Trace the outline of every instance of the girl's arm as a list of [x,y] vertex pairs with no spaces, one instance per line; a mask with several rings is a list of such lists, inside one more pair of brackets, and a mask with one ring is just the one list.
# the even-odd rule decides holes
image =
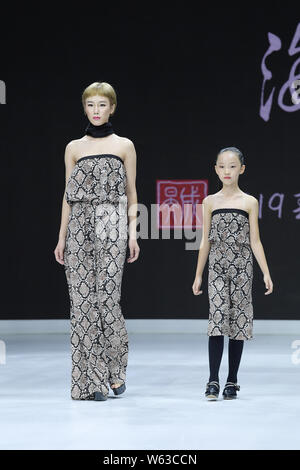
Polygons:
[[252,196],[251,206],[250,204],[249,213],[250,235],[250,242],[251,248],[260,267],[264,277],[264,280],[267,291],[264,295],[269,294],[273,291],[273,285],[267,263],[262,243],[261,242],[259,232],[258,218],[259,206],[258,200]]
[[207,260],[210,249],[210,242],[208,239],[209,232],[211,224],[211,212],[210,208],[209,201],[210,196],[208,196],[202,200],[202,215],[203,213],[202,222],[202,237],[199,249],[197,265],[194,283],[193,286],[193,291],[196,296],[204,291],[200,291],[200,287],[202,282],[202,276]]

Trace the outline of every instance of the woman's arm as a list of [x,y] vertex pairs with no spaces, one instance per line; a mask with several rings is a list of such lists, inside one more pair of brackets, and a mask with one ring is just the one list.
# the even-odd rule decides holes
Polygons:
[[125,138],[125,155],[124,162],[126,170],[126,178],[127,180],[126,191],[128,207],[129,231],[129,242],[130,256],[127,261],[132,262],[138,258],[140,250],[136,240],[137,239],[136,230],[137,208],[138,202],[137,202],[136,179],[136,162],[137,160],[135,148],[133,142],[129,139]]
[[202,282],[202,276],[204,268],[205,267],[210,249],[210,242],[208,239],[209,232],[211,224],[211,211],[209,202],[210,196],[208,196],[203,199],[202,204],[202,212],[203,216],[202,219],[202,237],[199,249],[197,265],[194,283],[193,286],[193,291],[196,296],[204,291],[200,291],[200,287]]
[[259,231],[258,218],[259,204],[257,199],[251,196],[251,203],[249,209],[249,214],[250,236],[250,242],[251,248],[259,265],[264,276],[264,280],[267,290],[266,294],[270,294],[273,290],[273,285],[267,263],[262,243],[261,243]]
[[67,144],[64,157],[65,163],[65,188],[63,196],[61,216],[61,221],[59,233],[58,238],[58,243],[54,251],[56,259],[60,264],[64,264],[63,257],[64,252],[66,235],[67,231],[68,220],[70,212],[70,206],[67,202],[65,198],[66,187],[72,171],[76,163],[74,156],[75,148],[74,142],[72,141]]

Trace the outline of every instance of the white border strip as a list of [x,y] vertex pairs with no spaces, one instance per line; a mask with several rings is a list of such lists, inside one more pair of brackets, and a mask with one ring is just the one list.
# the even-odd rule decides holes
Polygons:
[[[126,326],[129,333],[185,333],[207,334],[207,320],[203,319],[196,320],[192,319],[126,319]],[[6,334],[70,334],[70,320],[56,320],[0,320],[0,336]],[[270,335],[300,335],[300,320],[254,320],[253,335],[259,334]]]

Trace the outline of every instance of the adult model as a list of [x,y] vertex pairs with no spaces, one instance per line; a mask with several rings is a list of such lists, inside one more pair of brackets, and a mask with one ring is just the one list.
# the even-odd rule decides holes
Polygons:
[[202,275],[208,256],[209,258],[208,291],[210,308],[208,325],[210,377],[206,387],[205,395],[210,401],[218,398],[220,388],[219,379],[219,371],[224,345],[224,335],[229,337],[228,349],[229,369],[226,383],[223,392],[223,399],[229,399],[236,398],[236,392],[240,387],[237,382],[237,374],[243,349],[244,341],[253,338],[253,316],[252,293],[253,267],[253,252],[262,271],[267,295],[273,291],[273,286],[259,234],[258,219],[258,199],[242,191],[238,185],[239,175],[245,172],[244,156],[241,151],[233,146],[220,150],[216,160],[215,170],[223,185],[222,189],[216,193],[203,198],[203,225],[202,240],[200,245],[195,279],[192,287],[194,295],[201,294]]
[[68,142],[65,151],[66,185],[63,198],[61,224],[58,243],[54,251],[57,262],[64,265],[70,300],[72,370],[71,379],[71,398],[78,400],[106,400],[109,392],[109,385],[116,395],[123,393],[126,387],[125,383],[128,358],[128,336],[120,304],[122,276],[128,242],[130,255],[127,261],[132,264],[139,256],[139,249],[136,239],[136,220],[137,196],[135,184],[136,176],[136,154],[133,142],[127,138],[116,135],[109,119],[115,112],[117,100],[114,88],[106,82],[95,82],[88,86],[82,94],[82,105],[89,122],[84,137]]

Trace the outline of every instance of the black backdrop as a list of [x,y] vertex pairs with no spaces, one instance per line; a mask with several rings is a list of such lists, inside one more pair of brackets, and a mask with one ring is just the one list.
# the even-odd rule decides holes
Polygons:
[[[300,190],[299,175],[299,111],[287,112],[278,105],[278,95],[300,53],[289,56],[288,50],[300,20],[290,8],[283,9],[274,2],[271,10],[223,7],[216,9],[207,7],[197,14],[187,6],[150,8],[143,11],[94,5],[96,11],[72,17],[18,16],[9,22],[9,28],[1,31],[1,78],[6,84],[6,103],[0,106],[1,137],[2,273],[1,319],[32,319],[69,318],[69,301],[63,266],[56,263],[53,252],[58,238],[64,182],[64,148],[70,140],[82,137],[87,121],[82,111],[81,96],[83,89],[93,81],[107,81],[115,87],[118,98],[117,111],[112,121],[116,133],[133,140],[137,153],[137,183],[138,201],[150,207],[156,200],[156,179],[209,179],[209,193],[215,193],[221,186],[214,170],[214,159],[219,148],[233,145],[241,148],[246,157],[246,173],[240,177],[240,188],[261,200],[260,233],[274,285],[274,292],[266,297],[262,274],[255,259],[253,297],[255,317],[262,319],[299,319],[299,221],[296,217]],[[176,240],[172,235],[170,240],[139,239],[141,251],[139,261],[125,265],[122,288],[122,305],[125,318],[208,318],[207,282],[207,265],[204,272],[204,295],[195,297],[191,292],[199,250],[185,250],[186,240]],[[267,122],[259,116],[263,77],[261,69],[262,59],[269,46],[268,31],[280,37],[283,46],[265,60],[273,75],[264,88],[266,99],[275,86],[272,108]],[[277,192],[283,199],[281,216],[269,207],[271,198]]]

